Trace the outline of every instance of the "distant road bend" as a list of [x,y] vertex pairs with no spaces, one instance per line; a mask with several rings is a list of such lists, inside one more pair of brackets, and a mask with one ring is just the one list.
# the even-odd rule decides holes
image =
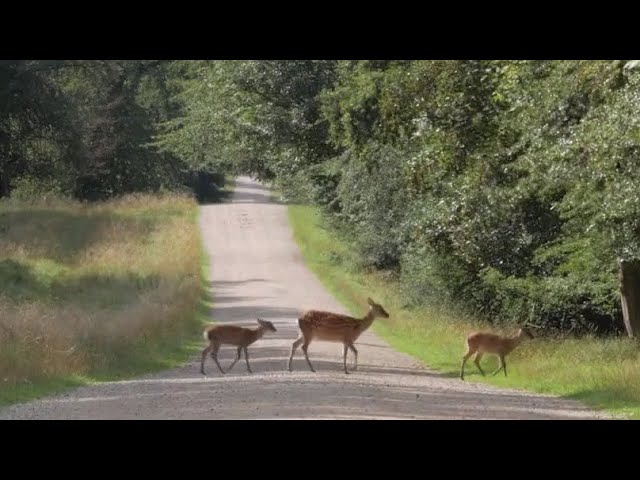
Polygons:
[[[200,223],[211,264],[210,283],[214,298],[213,316],[218,322],[256,326],[256,316],[273,322],[279,331],[267,335],[249,348],[252,375],[247,372],[243,357],[227,375],[221,375],[210,358],[206,362],[207,377],[199,373],[200,359],[196,358],[182,367],[132,380],[95,384],[37,401],[5,408],[0,411],[0,419],[439,419],[584,419],[607,418],[604,414],[590,410],[577,402],[448,378],[426,368],[410,357],[395,351],[371,331],[365,332],[356,344],[359,352],[359,369],[346,376],[342,370],[342,345],[314,341],[309,348],[309,354],[317,373],[311,373],[299,348],[294,358],[293,373],[286,370],[290,347],[297,334],[297,318],[303,309],[316,308],[348,313],[307,269],[292,238],[286,206],[272,202],[267,188],[246,177],[239,177],[230,203],[202,206]],[[219,351],[220,362],[225,370],[235,356],[235,348],[226,346]],[[363,315],[367,303],[362,299]]]

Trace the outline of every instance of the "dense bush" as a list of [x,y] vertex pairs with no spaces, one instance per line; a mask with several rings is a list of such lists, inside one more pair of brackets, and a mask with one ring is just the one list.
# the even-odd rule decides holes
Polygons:
[[380,269],[394,269],[398,268],[402,252],[403,242],[403,233],[401,226],[404,218],[407,196],[404,187],[404,178],[400,172],[402,167],[402,152],[389,145],[370,143],[365,146],[359,156],[346,157],[342,175],[335,194],[341,206],[340,210],[335,214],[342,224],[347,226],[360,248],[365,266]]
[[[296,102],[317,106],[319,125],[326,124],[326,143],[336,151],[317,149],[310,166],[304,142],[291,128],[277,127],[290,133],[285,141],[273,136],[260,168],[270,171],[285,193],[319,203],[336,225],[352,238],[366,267],[390,270],[399,275],[408,302],[448,302],[495,321],[532,322],[549,329],[610,332],[621,329],[615,258],[640,258],[640,168],[640,134],[639,123],[640,75],[623,61],[473,61],[338,62],[331,68],[335,75],[319,94],[298,89]],[[254,112],[266,112],[277,98],[266,92],[254,106]],[[254,117],[253,129],[267,131],[276,127],[268,117]],[[295,84],[297,77],[277,76],[278,85]],[[318,72],[309,66],[309,76]]]

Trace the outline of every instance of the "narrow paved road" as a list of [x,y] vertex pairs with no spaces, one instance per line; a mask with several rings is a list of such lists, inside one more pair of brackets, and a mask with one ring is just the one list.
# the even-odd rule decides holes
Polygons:
[[[216,321],[241,325],[256,325],[255,318],[260,317],[273,321],[278,330],[252,346],[249,351],[253,375],[247,373],[244,357],[228,375],[221,376],[210,358],[206,365],[208,376],[199,375],[199,358],[182,367],[133,380],[105,383],[84,387],[53,397],[4,409],[0,413],[2,419],[406,419],[580,419],[604,417],[575,402],[447,378],[425,368],[408,356],[395,351],[370,331],[359,339],[359,370],[347,376],[342,372],[341,345],[315,342],[308,349],[317,374],[310,372],[299,349],[295,358],[293,372],[285,371],[289,348],[297,333],[296,320],[301,310],[310,307],[346,312],[306,268],[291,235],[285,206],[271,202],[268,191],[250,178],[240,177],[230,203],[203,206],[200,223],[211,262],[210,282],[215,304],[213,315]],[[225,369],[234,357],[234,348],[222,347],[220,358]]]

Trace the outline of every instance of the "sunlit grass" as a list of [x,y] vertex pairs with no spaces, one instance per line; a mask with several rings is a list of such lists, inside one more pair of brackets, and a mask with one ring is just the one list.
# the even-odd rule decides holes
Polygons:
[[96,379],[118,378],[170,366],[185,360],[196,348],[194,341],[200,337],[200,325],[206,312],[206,290],[203,284],[203,269],[205,265],[197,222],[198,205],[188,196],[168,195],[133,195],[100,204],[85,204],[68,201],[34,205],[0,201],[0,403],[10,403]]

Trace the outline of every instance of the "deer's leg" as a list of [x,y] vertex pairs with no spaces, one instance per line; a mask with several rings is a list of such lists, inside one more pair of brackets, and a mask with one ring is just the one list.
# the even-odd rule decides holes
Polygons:
[[501,357],[503,369],[505,377],[507,377],[507,371],[505,357],[503,356]]
[[304,339],[303,335],[300,335],[293,343],[291,349],[290,356],[288,364],[288,370],[291,371],[291,366],[293,357],[298,346],[303,343]]
[[235,359],[228,368],[227,371],[228,372],[229,372],[241,357],[241,355],[242,347],[238,347],[237,350],[237,356]]
[[220,371],[222,374],[226,374],[219,363],[217,356],[220,346],[220,344],[216,343],[215,342],[212,346],[212,350],[211,355]]
[[479,370],[484,377],[485,375],[485,373],[482,369],[480,363],[481,358],[482,360],[483,353],[479,352],[475,354],[474,362]]
[[211,343],[203,350],[202,354],[201,367],[200,373],[204,375],[206,375],[204,368],[205,361],[207,356],[212,349]]
[[464,354],[461,366],[460,379],[463,380],[464,380],[464,369],[466,361],[470,358],[473,353],[469,350],[466,350],[468,351]]
[[344,370],[347,375],[349,373],[347,369],[347,357],[348,349],[349,349],[346,343],[344,344],[343,345],[343,358]]
[[499,357],[499,367],[491,374],[494,376],[501,370],[504,368],[504,358],[501,354]]
[[311,371],[315,373],[315,371],[309,359],[308,354],[308,347],[310,343],[310,340],[305,339],[302,348],[304,354],[307,362],[311,370]]
[[243,347],[244,352],[245,356],[246,363],[247,365],[247,369],[249,373],[252,373],[249,362],[248,354],[248,350],[247,347]]
[[355,359],[354,367],[352,369],[353,371],[357,370],[358,362],[358,352],[357,350],[352,343],[348,345],[352,352],[354,353]]

